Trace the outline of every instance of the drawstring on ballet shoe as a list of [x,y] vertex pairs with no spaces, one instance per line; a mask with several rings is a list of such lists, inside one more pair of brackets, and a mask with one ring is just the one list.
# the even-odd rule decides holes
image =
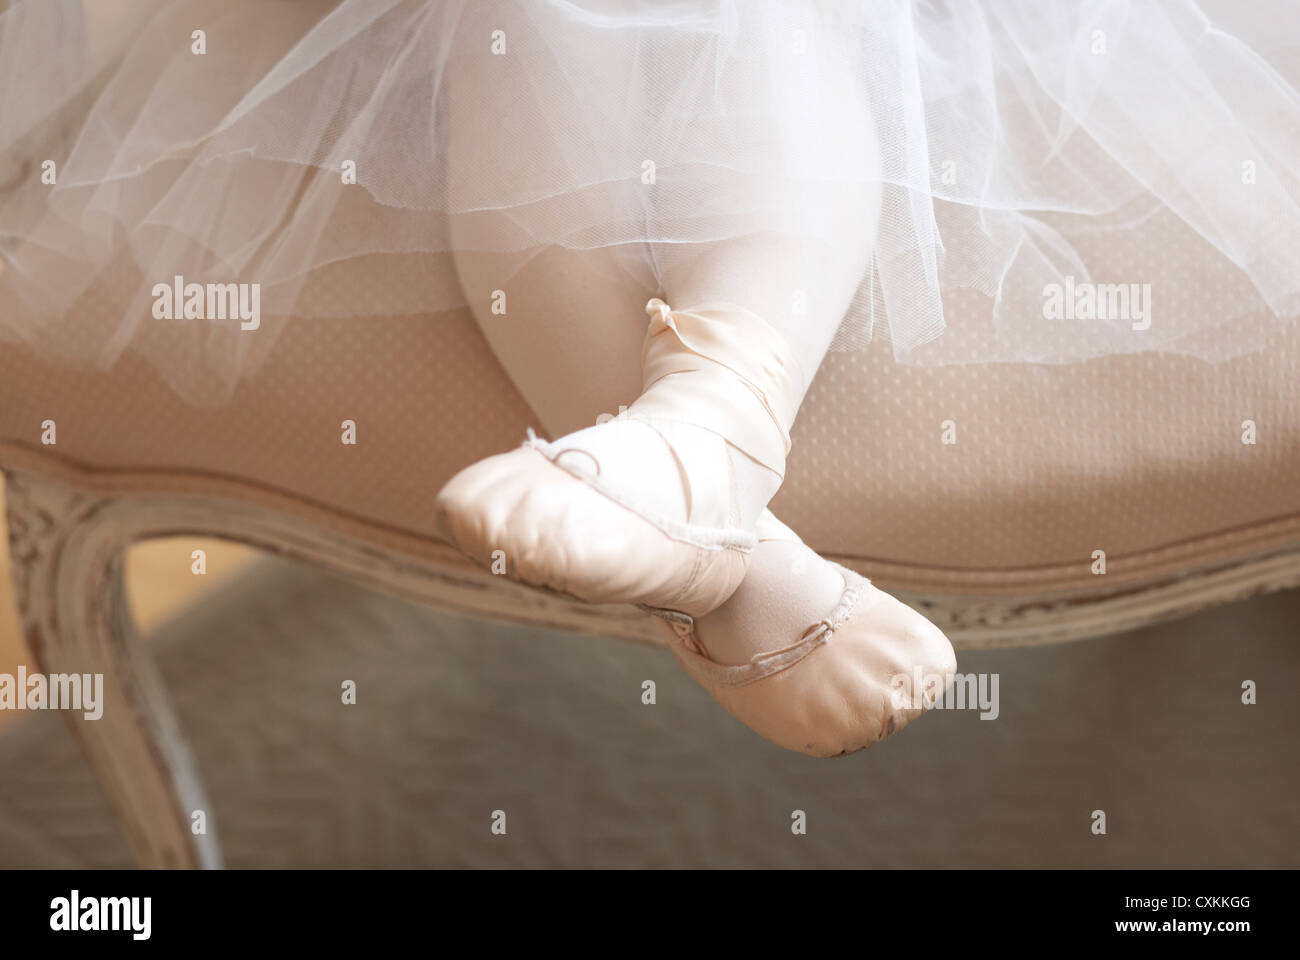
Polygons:
[[799,642],[810,640],[832,631],[835,628],[830,619],[825,618],[812,625],[803,632],[798,639]]
[[557,463],[566,454],[579,454],[587,458],[594,467],[594,471],[591,475],[598,478],[601,473],[601,465],[599,459],[589,451],[578,447],[570,447],[556,448],[551,444],[538,438],[532,428],[526,428],[526,439],[521,445],[545,452],[548,457]]

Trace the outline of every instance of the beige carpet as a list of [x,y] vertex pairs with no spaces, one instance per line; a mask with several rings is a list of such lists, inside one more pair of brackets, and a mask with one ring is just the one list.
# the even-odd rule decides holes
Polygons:
[[[472,622],[383,597],[287,562],[267,560],[162,626],[151,640],[208,784],[229,865],[266,867],[429,866],[1300,867],[1300,831],[1296,821],[1300,592],[1275,595],[1139,632],[1067,646],[962,655],[961,669],[999,673],[1001,716],[986,722],[973,713],[933,713],[877,747],[844,760],[816,761],[770,747],[716,707],[662,650],[620,642]],[[130,862],[123,839],[59,718],[39,714],[0,735],[0,867],[123,866]],[[1259,705],[1240,704],[1243,679],[1259,683]],[[806,811],[808,835],[791,835],[791,811]],[[358,683],[357,705],[339,703],[344,679]],[[488,830],[494,809],[507,812],[507,836]],[[1090,814],[1106,810],[1108,835],[1092,835]],[[657,682],[657,704],[641,704],[641,684]]]

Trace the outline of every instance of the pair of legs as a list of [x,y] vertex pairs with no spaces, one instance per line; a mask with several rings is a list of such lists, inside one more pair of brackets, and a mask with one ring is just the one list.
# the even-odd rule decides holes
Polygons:
[[[956,666],[951,646],[941,632],[918,614],[849,571],[823,560],[765,511],[755,525],[759,535],[739,585],[716,606],[668,628],[670,647],[684,669],[736,717],[778,745],[817,756],[838,756],[879,741],[918,715],[939,690],[910,688],[918,667],[924,677],[950,677]],[[483,333],[548,432],[561,440],[634,426],[616,420],[592,428],[597,419],[635,406],[643,391],[644,298],[656,292],[629,280],[614,249],[582,253],[556,248],[541,253],[514,275],[506,313],[496,314],[476,300],[476,316]],[[525,519],[523,526],[497,526],[485,535],[482,520],[501,496],[501,474],[481,471],[494,460],[506,460],[532,490],[558,477],[557,498],[571,498],[580,511],[603,499],[530,450],[525,449],[469,467],[447,486],[458,491],[439,507],[470,521],[450,538],[481,560],[499,548],[511,559],[540,540],[579,540],[571,547],[580,552],[591,537],[611,540],[607,564],[632,563],[645,537],[635,528],[625,543],[615,523],[586,528],[560,523],[541,533],[527,523],[529,502],[518,511]],[[695,267],[726,262],[731,253],[745,262],[711,282],[707,271],[687,271],[696,287],[681,295],[702,301],[751,293],[792,261],[754,244],[738,244],[695,262]],[[676,482],[655,469],[674,454],[649,433],[630,444],[597,451],[608,471],[610,455],[634,461],[619,477],[620,484]],[[469,290],[481,289],[503,266],[497,256],[465,253],[456,257],[462,281]],[[823,317],[827,332],[815,355],[804,340],[799,362],[813,369],[834,329]],[[726,482],[726,470],[706,465],[685,472]],[[670,284],[666,296],[682,293]]]
[[[511,576],[595,602],[634,602],[670,622],[670,647],[685,669],[741,720],[783,747],[831,756],[873,743],[921,712],[916,693],[900,701],[894,680],[920,665],[943,674],[954,669],[951,647],[936,627],[850,571],[823,561],[765,509],[782,482],[794,416],[868,266],[879,210],[870,170],[878,169],[873,125],[852,73],[826,33],[813,94],[843,105],[843,122],[817,143],[796,142],[773,112],[741,137],[772,156],[788,156],[790,177],[740,171],[724,185],[732,215],[718,220],[719,241],[596,244],[588,248],[511,242],[512,237],[563,233],[574,225],[636,223],[641,203],[650,237],[684,213],[714,172],[678,168],[630,199],[626,183],[520,207],[494,203],[494,177],[563,180],[568,155],[584,147],[565,135],[582,131],[582,105],[563,84],[539,94],[537,77],[515,77],[501,57],[466,55],[446,90],[450,225],[461,286],[488,343],[551,437],[467,467],[440,492],[436,509],[446,537],[481,562],[503,552]],[[773,77],[772,59],[718,80],[718,98],[735,100],[737,116],[752,93],[797,100],[804,73]],[[834,203],[817,203],[799,184],[800,157],[816,169],[819,153],[834,154],[835,166],[861,172],[838,186]],[[609,83],[626,83],[629,63],[607,63]],[[581,54],[593,62],[605,55],[595,47]],[[627,170],[638,170],[642,157],[628,155]]]
[[[585,429],[631,405],[642,392],[641,350],[646,334],[645,303],[661,292],[670,303],[701,303],[715,301],[789,303],[800,282],[815,290],[811,275],[791,268],[803,261],[776,237],[767,242],[722,243],[710,251],[675,250],[662,292],[645,287],[623,268],[621,252],[611,247],[585,252],[552,247],[533,258],[512,278],[505,314],[492,314],[487,298],[472,298],[479,326],[506,371],[552,438]],[[793,636],[833,607],[844,587],[840,574],[801,544],[777,539],[759,541],[744,580],[729,600],[697,622],[711,657],[723,663],[742,664],[761,651],[769,631],[754,629],[759,622],[771,623],[779,634]],[[824,313],[797,327],[794,315],[782,317],[799,348],[795,355],[802,369],[814,372],[827,350],[837,322],[833,313]],[[455,257],[465,290],[487,290],[505,268],[502,257],[464,252]],[[850,284],[843,278],[837,286],[843,291]]]
[[[739,525],[750,528],[783,479],[789,425],[869,265],[879,212],[878,144],[852,45],[824,11],[795,4],[708,30],[679,29],[645,11],[645,36],[601,43],[601,31],[579,35],[549,22],[547,11],[508,3],[476,5],[450,43],[459,52],[445,76],[437,115],[444,120],[449,225],[462,289],[497,357],[553,437],[571,434],[639,399],[648,386],[646,301],[659,296],[674,310],[727,305],[660,344],[658,371],[692,399],[693,411],[665,390],[646,417],[699,423],[726,438],[728,469],[688,461],[707,458],[707,442],[677,430],[673,452],[697,486],[734,478]],[[625,91],[628,104],[657,105],[656,113],[625,118],[627,128],[605,126],[612,118],[593,114],[588,95],[597,86]],[[628,483],[659,488],[653,505],[671,514],[691,505],[673,502],[670,463],[653,456]],[[693,106],[676,102],[681,70],[708,72],[709,96]],[[700,110],[683,132],[659,138],[659,114]],[[729,143],[735,165],[724,172],[688,158],[709,155]],[[836,122],[813,126],[801,120],[821,104],[835,104]],[[713,362],[703,384],[690,380],[700,355]],[[673,161],[647,180],[642,173],[667,157]],[[506,44],[495,52],[485,42],[489,29]],[[727,383],[732,373],[747,381],[748,392]],[[733,418],[703,407],[734,406]],[[546,242],[560,236],[573,237],[572,246]],[[683,361],[678,346],[696,355]]]

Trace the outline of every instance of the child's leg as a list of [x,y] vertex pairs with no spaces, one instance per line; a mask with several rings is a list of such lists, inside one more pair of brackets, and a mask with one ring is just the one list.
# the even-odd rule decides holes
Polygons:
[[[614,250],[583,251],[551,248],[534,256],[503,285],[499,278],[508,266],[498,255],[457,252],[456,263],[460,279],[484,337],[505,370],[550,437],[559,437],[593,425],[632,404],[642,391],[640,354],[645,335],[645,304],[655,293],[617,270]],[[492,312],[490,291],[504,286],[506,305],[504,313]]]
[[[678,252],[664,275],[664,291],[677,305],[656,300],[640,355],[641,390],[621,417],[596,426],[596,418],[617,409],[587,410],[590,426],[528,451],[491,458],[452,479],[436,504],[447,535],[470,555],[485,559],[505,553],[509,569],[526,582],[545,585],[597,602],[633,602],[702,614],[726,599],[744,576],[756,521],[783,480],[791,426],[811,375],[803,367],[818,364],[859,277],[825,268],[843,261],[816,259],[775,233]],[[575,308],[574,286],[550,299],[521,285],[516,273],[503,314],[490,311],[490,291],[472,298],[481,324],[508,366],[520,370],[521,388],[535,400],[539,392],[559,392],[563,420],[580,420],[585,405],[571,390],[592,373],[634,388],[610,355],[632,357],[622,303],[591,302],[585,315]],[[484,270],[481,257],[461,257],[465,285],[471,289]],[[761,305],[771,299],[782,329],[766,321]],[[844,240],[865,249],[865,225],[857,223],[861,236]],[[547,285],[564,284],[565,272],[555,272]],[[562,262],[571,255],[556,253],[546,259]]]
[[[510,378],[551,436],[561,436],[594,424],[601,415],[613,415],[636,399],[641,390],[640,348],[644,337],[643,304],[654,293],[617,268],[617,253],[609,250],[582,252],[553,248],[534,258],[512,281],[506,314],[492,314],[485,300],[476,314],[483,332]],[[697,635],[711,658],[720,663],[741,664],[759,653],[782,646],[833,608],[845,586],[839,572],[792,536],[759,541],[741,587],[719,609],[697,620]],[[464,255],[458,259],[467,288],[487,287],[500,266],[492,257]],[[732,290],[742,283],[746,265],[759,259],[740,261],[733,275]],[[774,272],[750,271],[756,286],[779,274],[779,262]],[[685,276],[684,284],[699,282],[697,277]],[[809,352],[799,362],[810,362]]]
[[[590,599],[649,602],[694,614],[689,652],[675,639],[673,649],[689,671],[737,717],[777,743],[817,755],[833,755],[873,743],[916,715],[891,703],[888,676],[919,664],[950,672],[952,651],[940,632],[906,607],[819,558],[761,508],[781,480],[785,433],[861,277],[874,233],[875,206],[867,191],[846,187],[840,216],[826,217],[820,231],[790,232],[779,222],[721,242],[581,251],[549,248],[522,264],[512,255],[481,252],[481,218],[451,225],[460,232],[456,268],[483,331],[506,370],[563,451],[549,462],[524,449],[465,470],[438,498],[453,537],[472,555],[503,548],[508,571],[528,581],[568,589]],[[733,501],[727,521],[747,520],[759,533],[743,567],[696,590],[687,576],[665,586],[665,568],[706,568],[717,550],[671,552],[658,529],[577,480],[587,463],[596,466],[592,480],[688,522],[698,519],[702,501]],[[821,645],[814,654],[792,659],[749,684],[715,682],[717,671],[796,644],[811,634]],[[470,111],[460,129],[461,173],[478,177],[476,139],[501,130]],[[667,300],[646,337],[645,303],[655,295]],[[527,141],[527,116],[510,126],[510,136]],[[631,416],[595,428],[598,417],[616,414],[623,405]],[[546,154],[547,136],[534,139],[544,155],[528,162],[561,162]],[[656,355],[656,337],[668,341],[668,360]],[[504,311],[492,310],[496,290],[505,293]],[[669,320],[685,340],[673,345]],[[785,377],[763,365],[786,364]],[[862,598],[852,617],[850,597]]]
[[[516,576],[599,601],[630,601],[701,613],[722,602],[743,576],[757,519],[781,483],[792,423],[804,393],[864,272],[875,230],[876,201],[865,181],[846,183],[831,210],[791,210],[787,180],[739,177],[746,200],[737,204],[751,232],[708,243],[612,247],[600,252],[564,253],[552,248],[521,268],[518,254],[482,252],[492,216],[472,194],[482,190],[481,155],[500,157],[503,122],[484,123],[482,102],[458,109],[453,83],[449,121],[451,208],[477,211],[451,217],[461,283],[489,340],[527,397],[554,392],[558,419],[579,427],[586,405],[575,388],[592,377],[611,384],[608,403],[585,411],[587,428],[532,448],[565,478],[517,451],[469,468],[444,488],[437,506],[446,534],[472,556],[514,556]],[[508,137],[532,145],[529,164],[563,164],[565,148],[550,135],[555,118],[530,113],[525,100],[521,115],[509,118]],[[856,135],[828,134],[827,149],[858,151],[848,165],[867,172],[874,157],[869,121],[846,86],[843,125]],[[649,331],[628,314],[625,274],[654,281],[665,301],[651,301]],[[692,179],[679,170],[649,202],[680,210]],[[461,75],[454,79],[466,91],[493,90],[490,79]],[[595,418],[630,400],[625,417],[597,426]],[[784,128],[775,117],[766,140],[780,142]],[[464,69],[493,72],[486,56]],[[639,378],[618,357],[639,359]],[[806,153],[807,144],[791,144],[790,156]],[[610,223],[626,214],[610,210]]]

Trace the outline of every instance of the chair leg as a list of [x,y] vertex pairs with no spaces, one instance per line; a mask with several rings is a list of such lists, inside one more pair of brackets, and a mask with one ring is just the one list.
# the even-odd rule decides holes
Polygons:
[[[86,495],[30,474],[7,474],[6,499],[17,606],[29,649],[41,673],[102,675],[102,716],[89,720],[81,710],[62,712],[123,826],[139,866],[151,868],[217,868],[222,866],[213,815],[155,667],[136,636],[123,591],[123,552],[130,535],[111,499]],[[192,828],[196,811],[202,811],[205,832],[196,835]]]

